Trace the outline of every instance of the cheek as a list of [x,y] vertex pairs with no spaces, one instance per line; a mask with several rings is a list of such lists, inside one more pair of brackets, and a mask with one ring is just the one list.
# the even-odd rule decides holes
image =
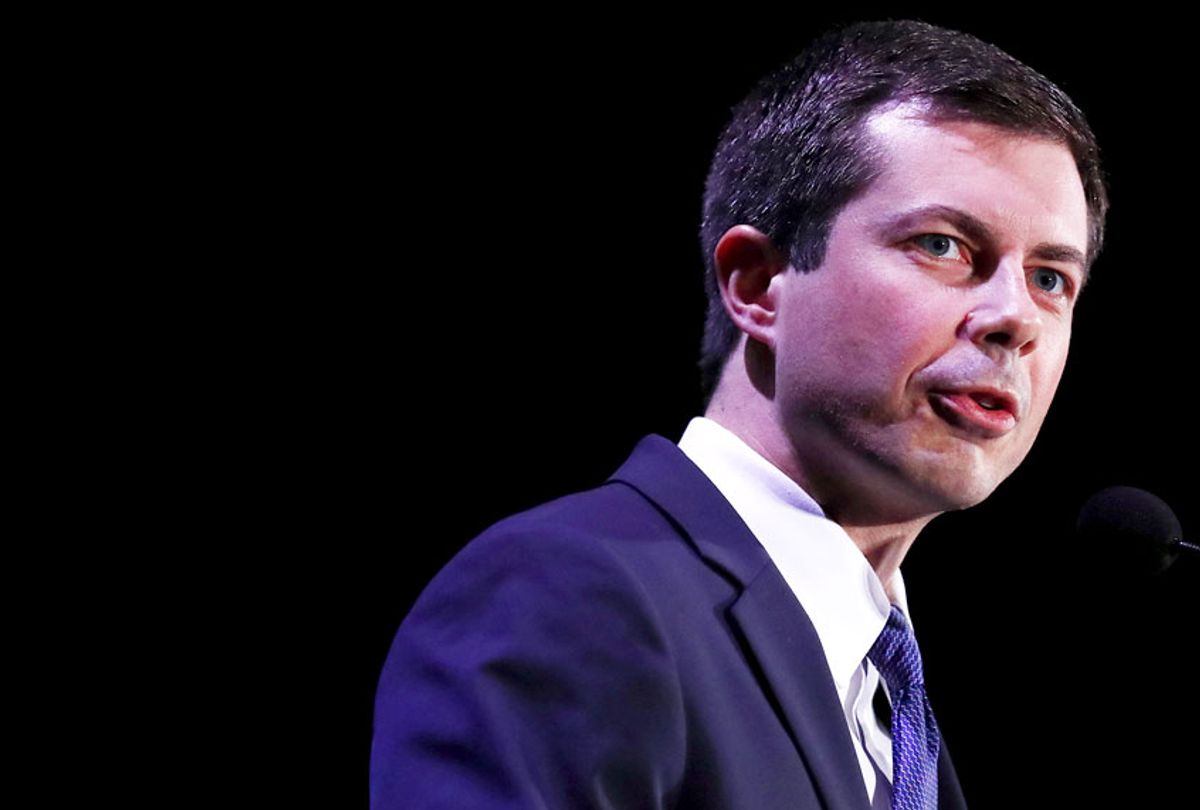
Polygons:
[[917,296],[901,290],[894,295],[874,298],[859,314],[860,338],[855,344],[856,359],[862,368],[871,368],[890,375],[895,386],[904,387],[909,377],[936,360],[955,346],[955,322],[951,310],[938,295]]
[[911,285],[887,284],[886,273],[877,276],[858,279],[847,287],[844,304],[837,315],[846,350],[866,365],[873,365],[882,357],[901,358],[913,348],[929,343],[944,317],[936,295],[920,295]]
[[1050,408],[1055,396],[1062,373],[1062,367],[1055,369],[1047,368],[1039,375],[1035,375],[1031,380],[1033,407],[1033,415],[1039,428]]
[[823,364],[849,398],[858,404],[858,409],[893,415],[897,408],[907,409],[914,376],[944,354],[953,344],[953,329],[936,329],[937,318],[912,299],[889,299],[880,297],[868,299],[862,307],[845,314],[835,356],[826,359]]
[[1031,376],[1032,394],[1041,404],[1042,412],[1047,411],[1054,397],[1064,372],[1067,359],[1070,337],[1069,325],[1056,333],[1048,335],[1048,340],[1044,341],[1042,348],[1045,352],[1040,363],[1036,365]]

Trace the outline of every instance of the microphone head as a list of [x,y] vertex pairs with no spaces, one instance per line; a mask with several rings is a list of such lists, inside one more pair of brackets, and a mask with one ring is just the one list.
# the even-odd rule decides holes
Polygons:
[[1080,511],[1076,526],[1079,539],[1097,550],[1098,560],[1103,567],[1123,571],[1134,571],[1149,575],[1161,573],[1179,557],[1182,531],[1178,518],[1165,502],[1150,492],[1132,487],[1114,486],[1098,492],[1087,501]]

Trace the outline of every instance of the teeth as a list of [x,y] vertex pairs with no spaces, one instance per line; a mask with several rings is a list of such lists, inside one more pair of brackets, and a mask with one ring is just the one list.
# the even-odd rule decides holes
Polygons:
[[976,397],[977,402],[986,409],[991,410],[996,410],[1001,407],[999,402],[987,396],[980,395]]

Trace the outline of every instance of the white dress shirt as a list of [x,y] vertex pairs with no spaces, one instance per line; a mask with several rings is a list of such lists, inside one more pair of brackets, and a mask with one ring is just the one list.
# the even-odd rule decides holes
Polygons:
[[[692,418],[677,445],[715,485],[760,542],[807,613],[821,641],[873,808],[890,809],[892,770],[891,736],[877,719],[871,701],[881,681],[878,671],[867,659],[867,653],[886,624],[892,606],[882,583],[860,550],[841,527],[824,516],[823,510],[798,484],[727,429],[708,418]],[[891,583],[898,607],[909,616],[904,581],[898,569]]]

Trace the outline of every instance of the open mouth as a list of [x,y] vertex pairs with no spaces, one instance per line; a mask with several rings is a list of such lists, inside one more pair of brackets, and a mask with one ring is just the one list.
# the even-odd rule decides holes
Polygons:
[[1015,406],[1012,401],[1002,397],[982,392],[935,392],[929,393],[929,400],[935,413],[945,421],[969,433],[987,438],[994,438],[1004,435],[1013,429],[1016,423]]
[[975,394],[973,393],[968,395],[977,403],[986,410],[1007,410],[1007,406],[1000,401],[986,394]]

